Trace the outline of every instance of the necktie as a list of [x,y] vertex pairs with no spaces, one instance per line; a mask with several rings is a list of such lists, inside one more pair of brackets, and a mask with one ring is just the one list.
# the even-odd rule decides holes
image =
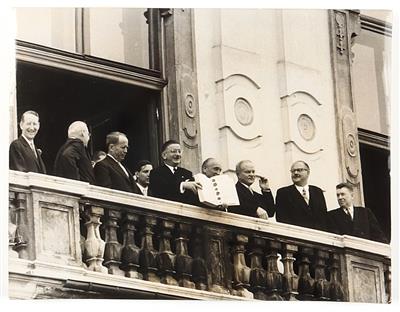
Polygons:
[[30,146],[34,153],[36,158],[37,158],[37,155],[36,150],[34,146],[33,142],[28,143],[30,144]]
[[302,194],[302,195],[308,206],[309,202],[309,199],[307,195],[306,189],[304,188],[303,187]]
[[173,167],[173,173],[175,174],[178,168],[177,167]]
[[347,207],[344,207],[344,210],[345,212],[352,221],[352,217],[350,211]]
[[251,187],[249,186],[248,188],[252,195],[254,195],[254,193]]

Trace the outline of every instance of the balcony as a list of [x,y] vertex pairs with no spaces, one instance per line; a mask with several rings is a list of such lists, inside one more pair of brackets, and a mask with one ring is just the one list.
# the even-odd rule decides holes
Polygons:
[[9,180],[9,297],[19,299],[44,298],[95,298],[245,300],[307,300],[387,303],[391,301],[391,276],[390,245],[264,220],[127,193],[90,185],[86,183],[46,175],[10,171]]

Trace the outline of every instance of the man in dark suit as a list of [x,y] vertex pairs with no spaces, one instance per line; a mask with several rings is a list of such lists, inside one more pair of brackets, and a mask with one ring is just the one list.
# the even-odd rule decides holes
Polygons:
[[125,134],[118,132],[112,132],[106,136],[106,148],[108,152],[106,157],[102,160],[96,163],[94,170],[96,182],[97,185],[127,192],[134,192],[133,186],[135,182],[133,176],[126,167],[123,166],[121,162],[124,160],[128,150],[128,139]]
[[151,192],[149,190],[150,174],[153,168],[153,167],[150,161],[146,160],[142,160],[137,163],[135,170],[135,178],[136,182],[134,185],[134,193],[146,196],[151,196]]
[[340,235],[350,235],[362,238],[376,241],[386,243],[388,242],[383,232],[382,231],[376,218],[372,211],[368,208],[354,206],[353,186],[349,183],[341,183],[336,186],[337,199],[340,206],[339,208],[332,210],[328,212],[328,227],[329,231]]
[[95,184],[95,179],[92,164],[87,150],[87,146],[90,138],[90,134],[86,124],[81,121],[75,121],[68,127],[68,139],[59,150],[56,157],[54,168],[55,175],[66,178],[87,182],[91,184]]
[[34,139],[38,132],[40,127],[39,116],[37,112],[33,111],[25,111],[21,117],[20,124],[20,128],[22,132],[20,137],[12,142],[9,149],[9,169],[25,172],[29,172],[46,173],[46,169],[43,161],[41,157],[41,150],[36,148],[34,143]]
[[259,185],[263,194],[261,194],[255,191],[250,187],[255,181],[255,168],[253,163],[248,160],[242,160],[236,166],[236,174],[238,178],[238,182],[236,184],[236,188],[240,204],[240,206],[228,206],[228,212],[259,218],[266,219],[273,216],[275,212],[274,202],[273,197],[266,178],[260,176]]
[[192,172],[179,166],[181,162],[182,154],[179,142],[173,140],[169,140],[162,145],[161,154],[164,164],[152,170],[150,174],[150,190],[155,197],[191,204],[198,205],[197,190],[202,186],[193,180]]
[[326,220],[327,208],[323,192],[320,188],[308,184],[308,180],[310,172],[310,168],[306,162],[302,161],[295,161],[291,167],[291,177],[294,184],[278,189],[276,199],[276,221],[319,230],[326,230]]

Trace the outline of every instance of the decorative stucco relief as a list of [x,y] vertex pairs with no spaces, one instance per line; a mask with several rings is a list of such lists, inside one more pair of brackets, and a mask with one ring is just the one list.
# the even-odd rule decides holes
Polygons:
[[234,74],[216,82],[218,91],[222,104],[219,108],[219,117],[220,123],[218,128],[222,131],[228,129],[230,133],[239,139],[245,141],[258,141],[262,136],[261,126],[262,114],[257,113],[261,108],[257,106],[261,103],[257,91],[261,88],[258,84],[248,76],[241,74]]
[[315,154],[323,150],[322,145],[322,131],[320,112],[321,103],[311,95],[303,91],[298,91],[282,98],[282,121],[285,144],[294,144],[301,152],[308,154]]
[[184,142],[185,146],[192,148],[197,146],[196,137],[198,133],[197,124],[196,119],[198,118],[197,107],[196,99],[193,92],[194,86],[192,75],[190,72],[186,72],[182,75],[181,90],[181,98],[183,99],[182,120],[182,129],[185,135]]
[[344,149],[345,166],[351,182],[355,184],[359,182],[360,176],[359,178],[360,169],[359,165],[360,161],[358,141],[357,136],[357,132],[356,121],[354,113],[348,108],[343,107],[342,128],[343,129],[342,133],[343,137]]
[[340,12],[336,12],[335,14],[336,30],[336,44],[337,50],[340,55],[343,55],[346,49],[346,32],[347,34],[345,22],[346,23],[346,15]]

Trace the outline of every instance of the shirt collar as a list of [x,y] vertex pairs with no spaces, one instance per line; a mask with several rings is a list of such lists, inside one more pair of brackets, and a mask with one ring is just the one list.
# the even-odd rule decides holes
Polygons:
[[253,192],[253,191],[251,187],[252,186],[249,186],[239,181],[239,183],[240,183],[252,192]]
[[139,188],[143,194],[147,194],[148,186],[144,187],[140,184],[137,182],[136,183],[136,184]]
[[175,167],[169,165],[165,163],[164,163],[170,170],[172,173],[176,173],[174,172],[174,168],[179,168],[177,166]]
[[294,184],[297,190],[298,190],[301,194],[304,188],[307,193],[309,192],[309,185],[307,184],[303,186],[299,186],[295,184]]
[[34,146],[34,142],[32,139],[31,141],[26,138],[22,133],[21,135],[26,141],[29,145],[33,144]]
[[112,159],[118,163],[121,163],[119,161],[115,159],[112,155],[108,153],[107,156],[111,157]]

